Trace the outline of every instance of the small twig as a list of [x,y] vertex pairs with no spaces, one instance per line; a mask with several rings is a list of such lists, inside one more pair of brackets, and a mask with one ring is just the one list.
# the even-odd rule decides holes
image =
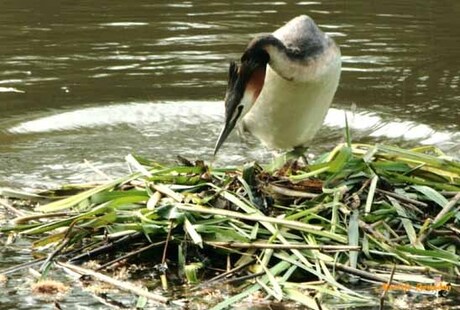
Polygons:
[[361,220],[359,220],[359,224],[360,228],[367,232],[380,241],[387,244],[391,246],[394,246],[394,243],[389,239],[379,232],[375,230],[372,226]]
[[42,277],[42,274],[38,271],[32,268],[29,268],[28,271],[31,276],[38,280],[39,279]]
[[108,307],[115,309],[131,309],[133,308],[126,305],[125,305],[120,301],[116,300],[112,298],[106,294],[96,293],[92,293],[92,297],[99,301],[102,304]]
[[129,168],[134,167],[135,169],[135,170],[148,177],[152,177],[152,176],[151,172],[147,170],[144,166],[139,163],[132,154],[130,154],[126,156],[125,155],[125,159],[128,164]]
[[53,213],[41,214],[43,213],[28,215],[23,214],[23,215],[19,217],[14,219],[14,223],[18,225],[20,224],[24,224],[30,221],[36,220],[47,219],[58,217],[63,218],[61,217],[69,216],[69,212],[66,213],[63,212],[59,213]]
[[440,191],[440,194],[446,197],[453,197],[459,193],[456,191]]
[[432,274],[442,274],[446,276],[448,276],[451,274],[444,272],[440,271],[431,267],[425,266],[413,266],[399,265],[395,264],[391,265],[379,262],[369,261],[367,260],[362,262],[365,264],[371,267],[369,271],[375,272],[384,271],[382,270],[388,271],[392,269],[394,265],[398,271],[406,271],[410,273],[415,273],[427,275]]
[[372,181],[372,178],[369,178],[365,181],[364,181],[362,185],[354,194],[359,195],[361,195],[363,191],[367,188]]
[[433,223],[435,223],[437,222],[453,208],[460,200],[460,192],[458,192],[443,208],[438,214],[433,221]]
[[270,184],[269,186],[268,184],[268,190],[274,193],[279,194],[290,197],[310,198],[314,198],[318,196],[319,196],[319,194],[311,193],[304,192],[290,189]]
[[331,251],[360,251],[362,246],[353,246],[331,245],[317,245],[295,244],[280,244],[257,242],[250,243],[238,242],[229,242],[209,241],[205,241],[205,243],[212,246],[223,247],[238,248],[271,249],[305,249],[318,250],[326,252]]
[[211,285],[211,284],[229,276],[237,272],[254,263],[256,259],[252,259],[246,263],[220,274],[215,277],[208,280],[192,288],[191,291],[201,290],[204,287]]
[[[46,260],[47,258],[44,257],[42,258],[27,262],[17,265],[11,267],[3,270],[0,270],[0,274],[4,274],[4,275],[16,272],[28,267],[32,267],[40,264]],[[94,244],[94,243],[65,253],[62,253],[58,256],[61,257],[71,256],[75,253],[79,253],[85,249],[86,248]],[[99,243],[101,241],[99,241],[95,243]]]
[[92,277],[98,280],[103,282],[108,283],[122,290],[127,291],[132,293],[158,302],[165,303],[169,303],[169,298],[150,292],[143,288],[132,284],[127,282],[118,280],[90,269],[83,268],[69,263],[58,262],[57,264],[65,268],[69,269],[82,275],[87,275]]
[[167,250],[168,248],[169,242],[171,238],[171,234],[172,230],[173,222],[171,219],[169,222],[168,228],[168,232],[164,245],[163,253],[161,263],[161,267],[160,278],[162,285],[163,289],[166,291],[168,288],[168,283],[166,275],[166,272],[168,269],[166,261]]
[[25,213],[22,211],[16,208],[10,204],[9,204],[7,200],[0,198],[0,206],[2,206],[6,209],[12,213],[13,213],[17,216],[25,216]]
[[456,227],[453,226],[455,225],[447,225],[448,229],[455,233],[455,234],[460,235],[460,229]]
[[113,181],[113,178],[110,177],[101,170],[93,165],[88,160],[84,159],[84,163],[92,170],[97,174],[106,179],[109,181]]
[[[118,309],[122,309],[129,308],[123,304],[123,303],[116,300],[111,297],[107,296],[104,292],[100,292],[91,290],[87,290],[86,292],[91,295],[91,296],[102,304],[110,307],[111,308]],[[58,264],[57,267],[63,269],[64,272],[71,276],[74,280],[75,284],[82,288],[87,285],[86,279],[82,280],[83,279],[81,274],[75,271],[68,268],[63,267]],[[80,280],[82,281],[77,281]]]
[[0,274],[5,275],[10,274],[15,272],[29,267],[34,267],[32,266],[38,265],[44,261],[45,261],[46,258],[42,258],[27,262],[17,265],[1,270],[0,269]]
[[221,284],[229,284],[237,282],[240,282],[255,278],[266,274],[264,271],[256,273],[252,274],[251,274],[244,276],[236,278],[226,280]]
[[[445,271],[441,271],[436,269],[432,267],[416,266],[408,266],[396,264],[396,269],[398,272],[398,277],[402,279],[403,276],[413,277],[416,273],[416,277],[426,277],[431,278],[435,275],[439,275],[449,279],[451,279],[456,276],[451,273]],[[370,267],[367,269],[372,273],[376,273],[378,274],[386,272],[389,273],[394,265],[380,263],[364,260],[362,263]]]
[[406,203],[402,202],[400,204],[405,207],[416,212],[421,215],[425,215],[425,213],[414,205],[410,203]]
[[156,184],[152,183],[150,186],[157,191],[167,196],[168,196],[178,202],[182,202],[184,200],[184,196],[183,195],[179,193],[174,191],[167,186],[163,184]]
[[[402,237],[402,236],[397,234],[385,221],[382,221],[382,225],[386,228],[386,230],[396,238]],[[405,235],[404,237],[406,237]]]
[[161,264],[165,264],[166,260],[167,250],[171,236],[172,228],[173,223],[171,219],[169,223],[169,224],[167,237],[165,241],[165,247],[164,245],[163,253],[162,257]]
[[[435,224],[455,206],[460,200],[460,192],[458,192],[442,209],[437,215],[434,219],[432,223]],[[430,228],[426,230],[419,236],[418,240],[421,243],[430,235],[433,230],[434,229]]]
[[[386,198],[393,204],[391,205],[397,204],[401,206],[402,207],[403,206],[413,211],[414,211],[423,216],[425,213],[414,205],[414,204],[411,203],[399,198],[395,198],[395,195],[392,195],[384,194],[388,196]],[[407,218],[412,221],[415,220],[408,217],[404,217],[400,214],[398,212],[398,217],[401,218]],[[399,199],[399,203],[398,201]]]
[[150,244],[141,248],[126,254],[113,260],[102,265],[95,269],[97,271],[108,267],[118,262],[131,257],[139,254],[156,246],[158,246],[166,243],[166,241],[161,241],[156,243]]
[[321,310],[323,309],[318,298],[319,297],[314,297],[314,300],[317,306],[317,310]]
[[103,245],[92,250],[81,254],[74,257],[68,261],[73,262],[78,261],[84,259],[90,259],[96,256],[104,253],[109,252],[121,245],[126,243],[126,242],[134,240],[142,236],[142,234],[138,232],[135,232],[135,233],[127,235],[123,237],[108,244]]
[[178,209],[187,211],[192,212],[196,212],[208,214],[227,216],[228,217],[254,221],[261,222],[265,222],[282,225],[288,227],[299,230],[318,231],[323,230],[323,226],[307,224],[297,221],[287,220],[254,214],[245,214],[238,212],[213,208],[199,206],[180,204],[182,205],[177,205]]
[[[428,207],[428,204],[400,195],[393,192],[386,191],[381,189],[376,189],[377,192],[390,196],[397,199],[420,207],[424,207],[424,208]],[[423,214],[423,212],[419,210],[422,214]]]
[[43,263],[39,270],[42,272],[46,269],[46,267],[51,261],[55,257],[59,255],[62,251],[69,243],[71,239],[70,237],[72,230],[78,222],[78,220],[76,220],[71,223],[66,231],[66,232],[62,241],[56,248],[53,252],[49,254],[47,258]]
[[392,269],[391,272],[390,277],[380,297],[380,306],[379,310],[383,310],[384,305],[384,301],[387,293],[392,283],[394,274],[396,269],[396,265],[394,264]]
[[344,272],[364,278],[370,280],[382,283],[386,283],[387,279],[383,278],[372,273],[361,270],[347,266],[342,264],[329,262],[324,261],[324,263],[328,266]]

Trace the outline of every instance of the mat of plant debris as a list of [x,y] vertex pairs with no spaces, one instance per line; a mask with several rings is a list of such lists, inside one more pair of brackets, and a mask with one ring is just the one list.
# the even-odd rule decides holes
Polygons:
[[[43,279],[52,279],[61,269],[78,276],[83,283],[101,282],[138,296],[131,300],[136,307],[183,306],[201,298],[200,304],[215,309],[223,309],[251,299],[291,302],[315,309],[327,309],[330,303],[358,306],[382,305],[396,289],[432,295],[439,299],[448,294],[458,294],[460,279],[460,162],[443,154],[437,148],[425,147],[408,150],[384,145],[342,144],[308,164],[301,160],[287,160],[282,156],[266,167],[253,163],[237,168],[222,168],[182,159],[177,166],[164,166],[153,161],[129,155],[127,160],[134,172],[130,175],[95,186],[65,186],[58,190],[31,194],[5,189],[0,192],[0,206],[7,211],[10,220],[0,228],[0,237],[14,243],[21,238],[30,240],[35,260],[0,271],[6,280],[10,274],[31,268]],[[363,283],[377,284],[381,289],[378,294],[361,294],[352,287]],[[124,277],[120,277],[120,270],[126,270]]]

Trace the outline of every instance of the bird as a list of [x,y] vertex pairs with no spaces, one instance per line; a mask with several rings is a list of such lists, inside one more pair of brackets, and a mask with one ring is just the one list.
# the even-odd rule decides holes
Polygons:
[[242,55],[239,63],[232,61],[229,66],[227,90],[225,96],[225,122],[215,145],[214,157],[235,127],[242,132],[249,132],[269,148],[276,150],[291,150],[307,147],[322,124],[338,87],[341,70],[341,55],[339,47],[328,35],[321,31],[311,17],[303,15],[294,18],[272,33],[258,35],[250,41]]

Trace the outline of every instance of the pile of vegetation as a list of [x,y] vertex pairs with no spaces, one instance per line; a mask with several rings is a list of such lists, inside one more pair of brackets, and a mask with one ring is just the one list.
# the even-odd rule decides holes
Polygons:
[[[36,260],[0,271],[5,276],[29,267],[40,273],[40,278],[53,278],[54,271],[62,269],[81,276],[82,282],[103,282],[137,295],[136,307],[179,306],[195,301],[215,309],[222,309],[250,300],[292,301],[314,309],[326,309],[329,304],[354,305],[381,305],[392,296],[391,290],[417,291],[441,296],[458,289],[460,270],[460,162],[446,156],[433,146],[408,150],[382,145],[342,144],[308,164],[304,161],[279,158],[271,165],[263,166],[253,163],[237,168],[220,168],[182,159],[178,166],[163,166],[153,161],[129,155],[127,159],[135,173],[97,186],[70,186],[37,194],[26,194],[4,189],[0,194],[0,205],[16,216],[0,229],[0,237],[13,242],[19,238],[29,238]],[[371,282],[379,288],[379,294],[361,294],[356,289],[358,284]],[[121,281],[119,272],[128,270]]]

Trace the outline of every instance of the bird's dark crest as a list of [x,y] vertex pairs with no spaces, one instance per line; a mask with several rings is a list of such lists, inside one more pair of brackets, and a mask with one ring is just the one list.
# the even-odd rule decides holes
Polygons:
[[270,34],[263,34],[255,37],[248,45],[246,49],[241,58],[241,62],[252,62],[260,64],[266,64],[270,59],[269,55],[265,49],[267,45],[282,45],[282,43]]
[[235,61],[230,62],[230,63],[228,75],[228,89],[232,89],[235,84],[238,78],[238,66]]

